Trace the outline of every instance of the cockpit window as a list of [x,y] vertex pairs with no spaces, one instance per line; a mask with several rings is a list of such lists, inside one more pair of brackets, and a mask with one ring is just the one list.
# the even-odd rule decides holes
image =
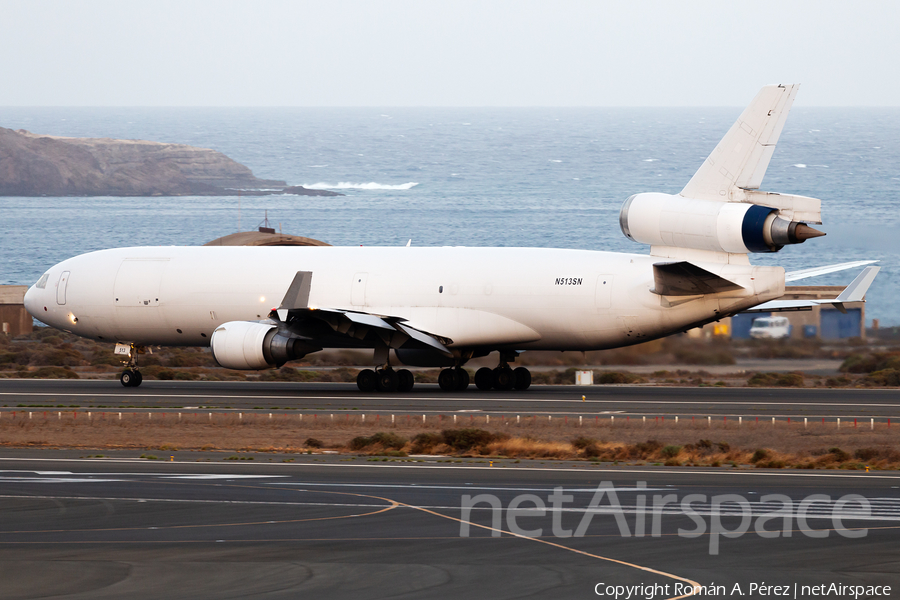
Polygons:
[[49,273],[44,273],[46,274],[43,274],[35,285],[35,287],[41,289],[45,289],[49,277]]

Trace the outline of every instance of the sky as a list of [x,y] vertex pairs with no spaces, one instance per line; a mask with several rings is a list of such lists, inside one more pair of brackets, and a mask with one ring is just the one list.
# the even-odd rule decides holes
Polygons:
[[743,106],[764,83],[803,83],[797,106],[900,106],[900,2],[805,0],[702,1],[462,0],[264,0],[250,1],[0,0],[0,106]]

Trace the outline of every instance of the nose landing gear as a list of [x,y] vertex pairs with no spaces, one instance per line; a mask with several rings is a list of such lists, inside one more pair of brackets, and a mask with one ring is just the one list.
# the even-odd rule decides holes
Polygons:
[[144,348],[131,343],[128,349],[128,360],[122,363],[127,367],[121,374],[119,379],[122,385],[126,387],[136,387],[141,385],[142,381],[142,376],[139,370],[137,356]]

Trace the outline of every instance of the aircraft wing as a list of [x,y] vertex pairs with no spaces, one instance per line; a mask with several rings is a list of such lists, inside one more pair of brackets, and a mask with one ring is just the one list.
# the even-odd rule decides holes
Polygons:
[[336,308],[313,308],[309,306],[312,272],[299,270],[295,275],[282,301],[281,306],[270,313],[269,317],[281,321],[297,334],[307,339],[320,341],[324,339],[336,340],[339,345],[353,346],[365,341],[379,341],[388,347],[397,349],[405,345],[434,350],[446,355],[452,355],[447,345],[452,344],[452,340],[423,330],[408,322],[405,318]]
[[451,357],[452,353],[447,347],[453,340],[421,330],[401,317],[374,314],[341,309],[305,308],[278,308],[270,314],[270,318],[277,318],[284,323],[293,331],[308,339],[319,341],[330,339],[338,342],[325,345],[337,347],[352,347],[358,345],[369,345],[360,343],[365,342],[379,341],[389,348],[410,347],[433,350]]
[[816,306],[827,305],[832,305],[842,312],[847,313],[843,303],[850,302],[859,302],[864,301],[865,294],[879,271],[881,267],[866,267],[836,298],[828,299],[796,300],[773,300],[744,311],[748,313],[796,311],[807,311]]
[[789,272],[785,274],[785,281],[789,282],[821,275],[866,265],[878,262],[877,260],[863,260],[818,267]]

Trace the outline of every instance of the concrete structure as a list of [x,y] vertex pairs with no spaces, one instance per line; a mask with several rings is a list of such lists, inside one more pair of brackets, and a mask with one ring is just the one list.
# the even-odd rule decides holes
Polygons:
[[0,286],[0,333],[13,336],[31,333],[33,329],[33,319],[24,308],[24,296],[29,286]]

